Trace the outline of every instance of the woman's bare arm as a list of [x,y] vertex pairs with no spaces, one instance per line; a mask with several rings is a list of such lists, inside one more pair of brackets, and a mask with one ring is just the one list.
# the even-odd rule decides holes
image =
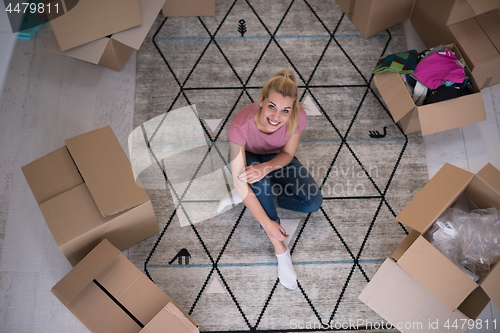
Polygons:
[[266,175],[271,172],[282,168],[289,164],[292,160],[297,150],[300,140],[301,133],[293,135],[281,149],[281,150],[274,158],[267,162],[261,164],[250,166],[245,167],[244,172],[239,173],[239,179],[243,181],[247,181],[249,183],[254,183],[262,179]]
[[240,180],[239,175],[245,171],[246,165],[245,151],[244,147],[235,144],[230,141],[230,149],[231,167],[234,185],[238,193],[246,206],[252,214],[262,226],[268,235],[268,236],[282,241],[288,237],[284,229],[278,224],[270,219],[249,185],[246,180]]

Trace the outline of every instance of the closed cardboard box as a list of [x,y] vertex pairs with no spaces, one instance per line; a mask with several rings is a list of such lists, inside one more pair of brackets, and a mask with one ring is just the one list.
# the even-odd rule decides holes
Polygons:
[[64,51],[94,41],[101,38],[142,24],[143,20],[141,12],[141,8],[138,0],[79,0],[77,4],[63,15],[51,20],[50,22],[58,43],[60,50]]
[[415,0],[413,9],[410,20],[424,43],[429,48],[442,44],[455,43],[455,40],[448,26],[500,8],[500,0],[441,0],[437,1],[433,0]]
[[116,33],[110,33],[94,38],[97,34],[92,36],[92,40],[83,45],[77,46],[67,50],[60,47],[59,38],[56,42],[56,35],[49,39],[46,48],[52,51],[101,66],[120,71],[124,66],[128,59],[133,49],[138,50],[142,44],[159,12],[164,4],[165,0],[139,0],[137,3],[139,9],[134,10],[134,13],[140,15],[140,23],[133,28],[129,28],[123,31],[118,29]]
[[[426,135],[471,124],[486,120],[486,115],[483,102],[482,95],[479,88],[472,79],[474,89],[474,93],[456,98],[436,103],[420,106],[416,106],[406,87],[399,73],[387,71],[375,75],[374,80],[377,87],[394,120],[399,123],[406,134],[418,131],[421,131],[422,135]],[[461,54],[455,45],[451,44],[444,47],[453,51],[458,59],[462,58]],[[464,70],[467,76],[472,77],[467,64]]]
[[97,333],[119,332],[124,333],[194,333],[198,332],[197,323],[160,289],[126,258],[121,254],[120,250],[113,246],[105,239],[99,244],[62,279],[52,288],[51,293],[67,308],[75,315],[90,332]]
[[456,42],[470,67],[471,73],[478,85],[481,89],[495,84],[500,83],[500,11],[498,9],[452,25],[448,27],[452,33]]
[[121,251],[160,231],[150,199],[145,190],[135,183],[131,165],[116,137],[110,127],[107,126],[64,141],[66,145],[22,167],[23,172],[51,232],[57,244],[70,263],[74,266],[104,239],[108,239]]
[[[489,163],[476,175],[446,163],[441,169],[408,204],[395,219],[413,229],[377,272],[359,298],[384,318],[394,324],[399,322],[403,325],[397,328],[404,332],[426,331],[439,332],[464,332],[469,326],[461,324],[470,319],[476,319],[490,301],[500,307],[500,265],[496,262],[485,277],[477,283],[435,248],[422,236],[442,213],[453,204],[463,192],[481,208],[495,207],[500,210],[500,172]],[[419,323],[423,325],[418,329],[403,326],[407,323]],[[437,321],[441,324],[435,328],[428,325]],[[460,326],[455,330],[452,326],[456,320]]]
[[390,0],[337,0],[337,3],[341,8],[352,23],[365,39],[370,37],[410,18],[414,0],[400,0],[396,1]]
[[175,17],[198,16],[215,16],[215,0],[166,0],[162,9],[162,13],[164,17]]

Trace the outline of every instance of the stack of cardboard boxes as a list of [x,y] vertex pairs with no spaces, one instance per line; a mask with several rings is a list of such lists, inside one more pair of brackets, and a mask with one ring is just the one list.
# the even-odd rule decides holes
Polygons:
[[117,70],[122,70],[133,49],[138,50],[146,37],[158,14],[162,9],[164,16],[204,16],[215,15],[215,0],[192,0],[188,1],[162,0],[61,0],[66,6],[60,6],[61,11],[66,8],[63,15],[54,13],[48,16],[54,35],[49,39],[46,48],[52,51],[95,64]]
[[[426,240],[422,235],[430,229],[438,217],[464,193],[481,208],[494,207],[500,211],[500,171],[489,164],[475,175],[447,163],[399,214],[395,219],[413,229],[410,233],[378,270],[359,298],[401,332],[463,332],[469,328],[490,330],[496,323],[474,321],[491,300],[500,308],[500,262],[493,265],[487,275],[478,282],[473,280]],[[387,72],[375,74],[374,81],[395,121],[400,123],[404,133],[419,131],[426,135],[486,120],[481,89],[500,82],[500,0],[420,0],[398,1],[374,0],[336,0],[339,5],[362,35],[367,38],[409,18],[428,49],[442,44],[466,62],[465,71],[473,86],[473,93],[457,98],[423,106],[416,106],[399,73]]]
[[[120,253],[124,250],[160,231],[150,199],[144,188],[136,183],[131,165],[112,130],[108,126],[65,140],[66,145],[22,167],[23,172],[51,232],[58,246],[67,259],[74,267],[51,291],[91,332],[190,333],[198,332],[197,323]],[[215,16],[215,0],[192,0],[183,2],[170,0],[57,0],[59,12],[45,13],[54,33],[47,45],[47,49],[98,65],[118,70],[123,68],[133,49],[139,49],[160,11],[166,16]]]
[[441,45],[446,45],[456,53],[458,58],[463,58],[466,63],[465,71],[472,84],[474,93],[457,99],[419,107],[414,104],[403,83],[396,73],[382,73],[375,76],[375,83],[395,121],[399,123],[406,134],[421,130],[423,135],[430,134],[486,120],[480,89],[500,83],[500,4],[500,0],[409,0],[399,1],[377,0],[337,0],[338,4],[362,35],[367,38],[388,28],[409,19],[428,49]]
[[128,332],[141,333],[184,332],[189,333],[198,332],[196,321],[191,318],[129,261],[120,252],[160,231],[150,199],[144,188],[136,184],[131,165],[110,126],[102,128],[65,140],[66,145],[22,167],[23,172],[57,245],[74,267],[51,291],[91,332]]

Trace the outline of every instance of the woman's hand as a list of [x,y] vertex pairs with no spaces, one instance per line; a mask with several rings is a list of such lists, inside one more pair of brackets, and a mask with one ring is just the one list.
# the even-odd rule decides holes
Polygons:
[[274,238],[278,240],[283,241],[289,237],[283,227],[276,222],[271,220],[270,221],[270,222],[264,226],[263,226],[268,236]]
[[272,168],[264,163],[260,164],[257,164],[249,166],[247,166],[243,172],[238,175],[238,179],[241,181],[246,181],[246,182],[251,184],[259,181],[260,180],[270,172]]

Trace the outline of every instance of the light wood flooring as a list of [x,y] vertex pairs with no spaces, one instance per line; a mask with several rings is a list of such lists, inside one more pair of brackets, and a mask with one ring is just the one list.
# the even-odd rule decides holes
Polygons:
[[[51,287],[61,279],[71,268],[57,247],[48,229],[20,168],[24,165],[64,144],[64,139],[110,124],[123,147],[127,148],[127,136],[132,130],[134,104],[136,53],[134,52],[121,72],[116,72],[44,50],[51,28],[45,25],[32,41],[18,40],[8,62],[8,49],[13,43],[10,35],[0,32],[0,85],[2,77],[2,68],[6,69],[6,78],[0,101],[0,333],[63,332],[88,332],[74,317],[50,292]],[[488,162],[500,169],[500,84],[483,90],[488,121],[424,137],[426,156],[430,178],[446,161],[469,171],[476,172]],[[483,320],[497,318],[497,325],[500,326],[500,311],[490,303],[481,316]],[[481,332],[500,332],[500,327],[496,330],[484,328]]]

